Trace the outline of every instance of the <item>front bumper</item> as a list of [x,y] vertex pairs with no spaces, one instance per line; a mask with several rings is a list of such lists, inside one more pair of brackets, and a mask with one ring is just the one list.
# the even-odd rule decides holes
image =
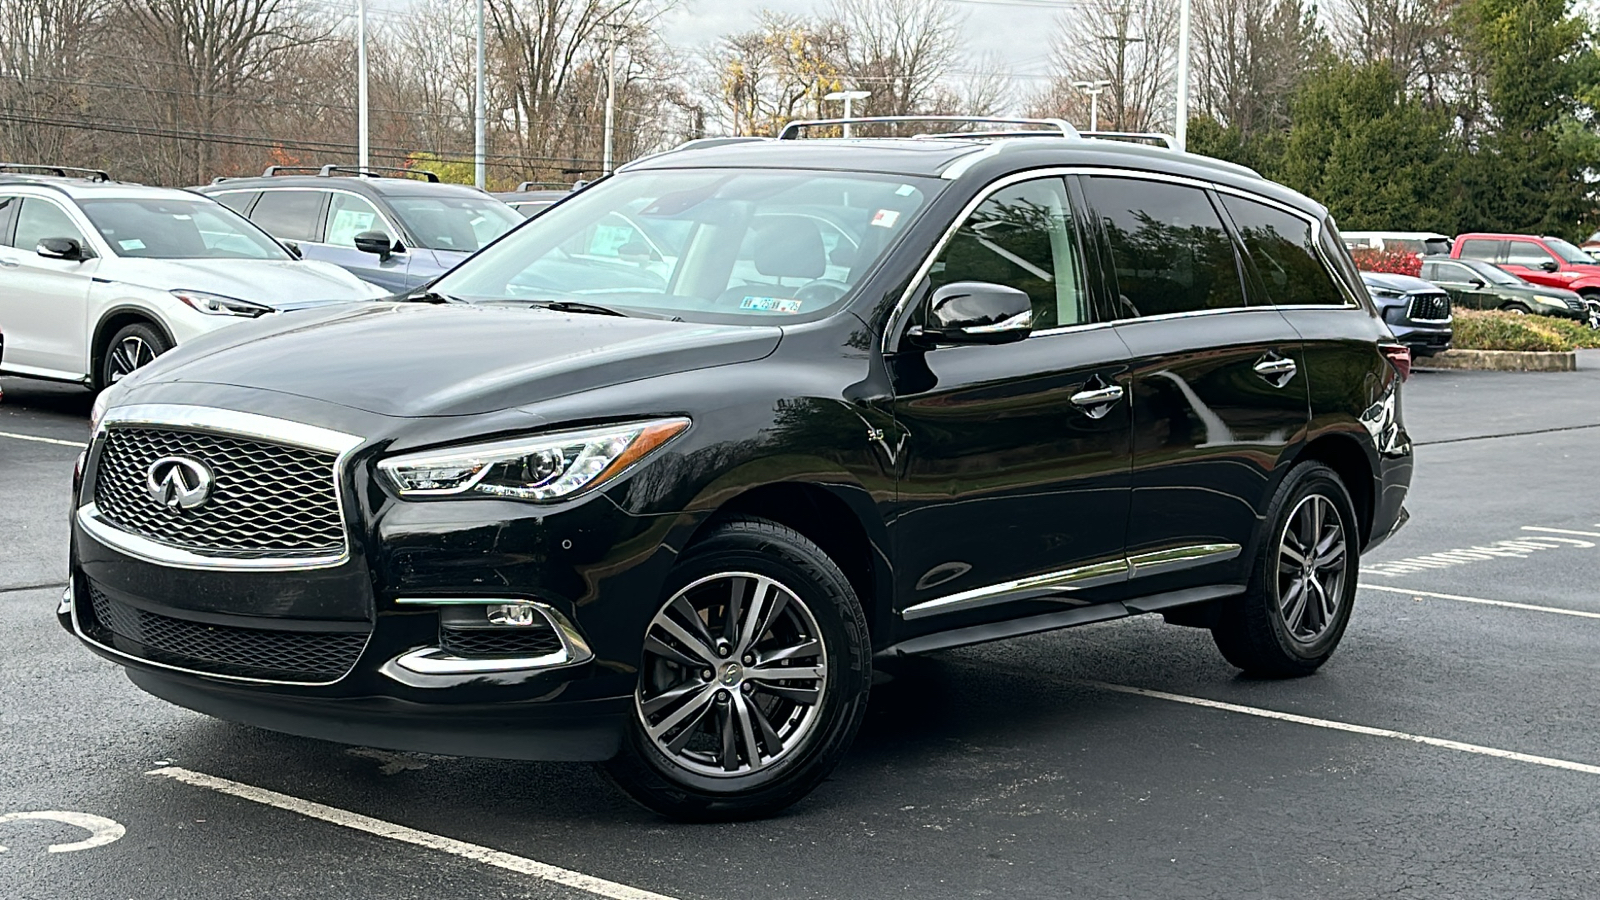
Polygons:
[[1453,328],[1448,325],[1439,326],[1431,325],[1391,324],[1391,329],[1397,341],[1406,345],[1411,351],[1413,358],[1431,356],[1448,349],[1453,339]]

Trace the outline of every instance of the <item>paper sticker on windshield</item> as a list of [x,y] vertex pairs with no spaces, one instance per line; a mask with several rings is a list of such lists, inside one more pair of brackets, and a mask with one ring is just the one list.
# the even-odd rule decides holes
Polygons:
[[900,214],[897,210],[880,209],[874,215],[870,224],[877,227],[892,228],[898,220]]
[[894,192],[900,196],[909,196],[916,191],[913,185],[903,184]]
[[142,240],[136,239],[118,240],[119,247],[125,251],[135,251],[145,249],[146,246]]
[[803,301],[792,299],[755,296],[745,296],[741,303],[741,309],[794,314],[799,312]]

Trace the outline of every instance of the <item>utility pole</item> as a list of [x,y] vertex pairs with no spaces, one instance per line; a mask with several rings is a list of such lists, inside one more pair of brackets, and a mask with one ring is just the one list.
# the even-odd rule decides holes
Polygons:
[[474,160],[475,186],[481,190],[486,188],[486,79],[485,0],[477,0],[475,92],[475,137]]
[[608,22],[601,25],[607,32],[608,47],[607,64],[607,90],[604,121],[604,140],[602,170],[604,176],[612,173],[615,123],[615,59],[618,40],[617,33],[620,27],[617,23]]
[[1190,53],[1191,14],[1192,0],[1180,0],[1180,18],[1177,65],[1175,142],[1177,151],[1186,151],[1186,134],[1187,130]]
[[1098,131],[1098,97],[1106,88],[1112,84],[1111,80],[1102,79],[1090,81],[1073,81],[1072,85],[1091,97],[1091,111],[1090,132]]
[[1112,41],[1117,44],[1116,57],[1117,70],[1113,85],[1113,97],[1116,107],[1116,127],[1121,130],[1129,130],[1126,120],[1127,114],[1127,83],[1126,60],[1127,45],[1131,43],[1143,42],[1145,38],[1133,37],[1128,34],[1129,6],[1125,2],[1117,18],[1118,31],[1116,35],[1098,35],[1101,40]]
[[357,0],[358,113],[358,165],[365,169],[369,164],[369,123],[366,0]]
[[[834,91],[822,97],[824,101],[842,101],[844,105],[843,118],[848,119],[852,117],[852,103],[856,100],[864,100],[871,96],[870,92],[861,90]],[[847,139],[852,137],[851,124],[843,124],[843,137]]]

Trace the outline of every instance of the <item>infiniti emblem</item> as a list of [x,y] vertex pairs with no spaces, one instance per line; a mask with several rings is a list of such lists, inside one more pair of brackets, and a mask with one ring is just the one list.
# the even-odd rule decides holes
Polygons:
[[147,470],[146,486],[150,497],[157,503],[173,511],[198,508],[208,500],[214,483],[214,477],[210,468],[200,461],[188,457],[175,456],[158,459]]

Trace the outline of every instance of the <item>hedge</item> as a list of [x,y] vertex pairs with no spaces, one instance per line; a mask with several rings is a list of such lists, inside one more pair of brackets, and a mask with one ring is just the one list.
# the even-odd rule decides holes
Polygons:
[[1578,348],[1600,348],[1600,334],[1579,322],[1551,317],[1495,311],[1458,310],[1454,314],[1452,347],[1460,349],[1524,351],[1568,351]]

